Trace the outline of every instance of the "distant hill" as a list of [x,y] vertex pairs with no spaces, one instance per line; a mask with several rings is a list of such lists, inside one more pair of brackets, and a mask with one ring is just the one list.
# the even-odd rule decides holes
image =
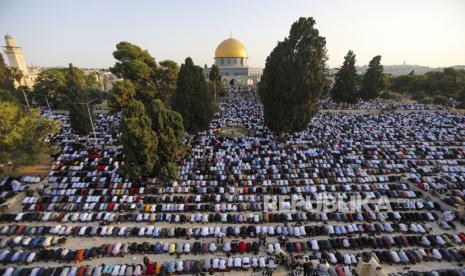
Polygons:
[[[427,72],[434,71],[441,71],[445,68],[449,68],[447,67],[435,67],[437,68],[432,67],[417,65],[383,65],[384,67],[384,71],[385,73],[389,73],[395,76],[403,75],[408,74],[413,70],[416,74],[423,74]],[[357,66],[357,71],[359,74],[363,74],[369,66],[365,65],[363,66]],[[465,65],[456,65],[454,66],[449,66],[456,69],[464,69],[465,71]],[[338,68],[330,68],[330,73],[333,74],[337,72]]]

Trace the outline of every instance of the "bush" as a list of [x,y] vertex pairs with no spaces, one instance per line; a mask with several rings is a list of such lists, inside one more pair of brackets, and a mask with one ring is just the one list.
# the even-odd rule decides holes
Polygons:
[[433,99],[429,97],[426,97],[418,101],[419,103],[424,104],[431,104],[433,103]]
[[387,100],[399,101],[401,100],[401,96],[396,93],[386,91],[381,93],[380,92],[379,98]]
[[426,95],[425,94],[423,91],[417,91],[419,92],[415,92],[411,94],[411,97],[413,100],[420,101],[424,99]]
[[442,95],[435,95],[433,99],[433,103],[439,105],[447,105],[447,104],[449,101],[447,97]]

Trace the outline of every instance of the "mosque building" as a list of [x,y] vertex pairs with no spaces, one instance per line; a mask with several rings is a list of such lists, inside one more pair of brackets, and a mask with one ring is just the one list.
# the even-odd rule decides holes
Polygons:
[[[215,60],[214,64],[218,66],[223,82],[227,85],[231,85],[235,86],[240,85],[255,85],[259,82],[263,72],[263,68],[257,68],[249,67],[247,63],[248,59],[248,55],[246,47],[238,40],[231,37],[219,43],[216,49],[214,59]],[[208,68],[206,64],[204,68],[204,73],[207,79],[211,68]]]

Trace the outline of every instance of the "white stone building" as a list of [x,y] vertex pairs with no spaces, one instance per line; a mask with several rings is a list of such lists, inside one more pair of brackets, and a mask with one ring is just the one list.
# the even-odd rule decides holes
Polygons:
[[[217,47],[215,51],[214,64],[218,66],[222,78],[225,85],[255,85],[259,82],[263,72],[263,68],[253,68],[248,66],[248,56],[246,48],[238,39],[230,38],[221,42]],[[208,80],[208,76],[211,69],[205,65],[204,70],[205,76]]]

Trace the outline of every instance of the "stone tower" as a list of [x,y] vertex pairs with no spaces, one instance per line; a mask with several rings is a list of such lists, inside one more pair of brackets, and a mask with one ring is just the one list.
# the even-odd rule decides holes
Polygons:
[[16,46],[16,44],[15,40],[11,35],[7,34],[5,37],[5,44],[6,42],[5,50],[5,54],[7,57],[9,66],[14,68],[18,68],[23,74],[23,85],[28,85],[28,69],[24,59],[23,51],[22,51],[21,47]]

